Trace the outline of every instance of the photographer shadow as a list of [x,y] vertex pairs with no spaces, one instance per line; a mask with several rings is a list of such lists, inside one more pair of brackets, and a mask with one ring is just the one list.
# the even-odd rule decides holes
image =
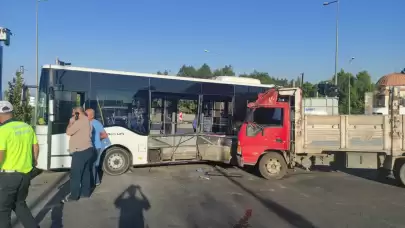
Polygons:
[[[143,213],[151,208],[149,201],[142,191],[140,186],[131,185],[123,192],[116,198],[114,204],[116,208],[120,209],[120,216],[119,221],[118,228],[145,228],[144,214]],[[137,192],[139,192],[140,197],[137,196]]]

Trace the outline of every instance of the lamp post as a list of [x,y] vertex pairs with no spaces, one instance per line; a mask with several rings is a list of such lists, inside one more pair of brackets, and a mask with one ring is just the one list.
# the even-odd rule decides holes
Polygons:
[[335,55],[335,74],[334,72],[335,80],[335,84],[337,87],[337,77],[338,59],[338,34],[339,16],[339,4],[340,0],[334,0],[336,1],[324,2],[323,5],[326,6],[336,3],[337,7],[336,18],[336,38]]
[[38,16],[39,4],[40,0],[35,0],[36,2],[36,93],[35,97],[34,116],[34,125],[38,124],[37,123],[37,114],[38,107],[37,109],[38,104],[39,88],[39,75],[38,70],[39,72],[38,65],[38,27]]
[[5,46],[9,46],[10,44],[10,36],[12,35],[11,31],[7,28],[0,27],[0,100],[2,100],[3,99],[2,76],[3,55],[3,47],[1,43],[4,42]]
[[[348,85],[348,114],[351,115],[351,76],[350,78],[351,74],[348,74],[349,78]],[[354,61],[355,57],[351,57],[350,61],[349,59],[349,63],[351,66],[353,59]]]
[[39,43],[39,38],[38,25],[39,3],[42,1],[48,1],[46,0],[35,0],[36,2],[36,94],[35,98],[34,117],[34,124],[37,124],[37,117],[38,105],[39,87]]

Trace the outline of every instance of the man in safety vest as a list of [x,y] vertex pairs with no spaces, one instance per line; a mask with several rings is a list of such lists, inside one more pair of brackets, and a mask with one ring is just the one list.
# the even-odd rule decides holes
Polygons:
[[24,227],[29,228],[39,227],[35,220],[26,203],[26,198],[28,194],[31,179],[30,172],[37,163],[39,148],[36,136],[32,127],[24,122],[18,121],[13,119],[13,107],[9,101],[0,101],[0,188],[0,228],[11,228],[11,211],[13,210]]

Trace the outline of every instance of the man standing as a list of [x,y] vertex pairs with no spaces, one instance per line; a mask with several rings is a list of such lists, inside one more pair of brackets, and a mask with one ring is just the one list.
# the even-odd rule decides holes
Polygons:
[[91,123],[93,128],[92,133],[92,140],[93,146],[96,151],[96,156],[97,156],[93,164],[93,179],[94,183],[96,186],[100,185],[101,181],[100,176],[100,161],[101,153],[105,147],[105,145],[101,141],[108,138],[108,136],[104,129],[102,124],[97,120],[93,117],[95,117],[95,113],[93,109],[87,109],[86,112],[88,118]]
[[92,127],[91,124],[87,118],[82,107],[75,108],[73,113],[74,115],[70,120],[67,128],[66,133],[70,137],[69,144],[69,151],[72,155],[71,171],[70,188],[70,196],[67,197],[61,202],[64,203],[71,201],[77,201],[81,197],[90,197],[91,193],[91,161],[94,153],[93,150],[91,138]]
[[0,228],[11,228],[11,211],[13,210],[24,227],[29,228],[39,227],[26,204],[26,198],[28,194],[31,177],[30,173],[33,168],[33,160],[35,166],[37,163],[39,148],[36,136],[32,127],[26,123],[14,120],[12,117],[13,106],[7,101],[0,101],[0,189]]

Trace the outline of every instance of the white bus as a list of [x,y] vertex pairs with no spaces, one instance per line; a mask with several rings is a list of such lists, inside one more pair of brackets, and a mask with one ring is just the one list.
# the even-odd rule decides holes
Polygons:
[[[253,79],[221,76],[217,79],[202,79],[119,71],[95,69],[69,66],[53,65],[44,65],[42,69],[39,88],[38,107],[36,131],[40,147],[40,154],[38,160],[38,169],[49,170],[70,168],[71,157],[68,151],[68,138],[65,133],[72,108],[79,105],[85,108],[93,108],[96,114],[96,118],[103,123],[111,141],[112,145],[103,152],[103,170],[110,175],[119,175],[125,172],[132,166],[180,162],[211,160],[229,162],[231,158],[231,150],[236,128],[245,120],[247,102],[256,100],[258,94],[275,86],[271,85],[261,85],[259,80]],[[178,122],[178,114],[181,110],[183,114],[183,120]]]

